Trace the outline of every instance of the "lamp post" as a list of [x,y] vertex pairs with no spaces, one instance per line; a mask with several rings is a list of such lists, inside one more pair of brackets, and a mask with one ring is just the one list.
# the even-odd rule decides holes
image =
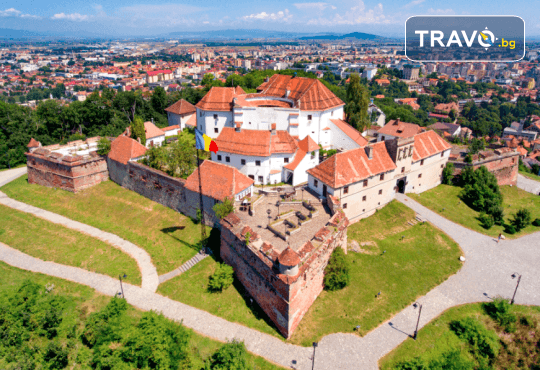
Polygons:
[[415,308],[419,307],[419,312],[417,321],[416,328],[414,332],[413,339],[416,340],[418,331],[419,322],[421,314],[422,306],[423,305],[415,302],[413,305],[414,309]]
[[519,274],[515,273],[511,275],[512,279],[518,278],[516,287],[511,301],[511,304],[514,304],[515,298],[517,291],[517,290],[519,286],[522,275],[517,275]]
[[279,218],[280,212],[279,213],[279,208],[281,204],[282,203],[278,200],[276,203],[276,205],[278,208],[278,214],[276,218],[276,219]]
[[313,350],[312,366],[312,370],[314,370],[315,353],[315,352],[318,345],[318,343],[317,342],[313,342],[313,346],[314,352]]
[[121,275],[119,275],[119,277],[121,289],[122,298],[126,299],[125,298],[123,288],[122,281],[122,277],[124,278],[128,277],[127,276],[124,272],[123,276]]
[[266,209],[268,210],[266,211],[268,216],[268,226],[269,226],[271,218],[271,211],[270,209]]

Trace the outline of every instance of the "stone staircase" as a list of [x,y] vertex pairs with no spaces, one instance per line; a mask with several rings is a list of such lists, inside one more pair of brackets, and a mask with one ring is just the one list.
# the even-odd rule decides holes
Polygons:
[[194,266],[199,262],[208,257],[210,255],[201,250],[193,257],[182,265],[176,269],[168,273],[159,276],[159,282],[160,284],[165,282],[185,272]]
[[407,222],[408,225],[413,226],[420,222],[422,223],[426,221],[420,214],[416,214],[414,219],[411,220]]

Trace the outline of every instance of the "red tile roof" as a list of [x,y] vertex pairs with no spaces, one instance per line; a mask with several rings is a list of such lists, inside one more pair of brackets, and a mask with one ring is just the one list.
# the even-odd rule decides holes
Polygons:
[[233,128],[228,127],[224,127],[215,141],[220,151],[237,154],[265,157],[269,156],[273,153],[295,153],[297,149],[295,141],[287,131],[276,131],[276,135],[272,135],[270,131],[258,130],[249,130],[245,129],[238,132]]
[[279,263],[285,266],[290,266],[288,267],[296,266],[300,263],[300,259],[298,254],[293,250],[289,247],[287,247],[278,257],[278,259]]
[[399,137],[405,137],[403,138],[411,137],[423,131],[421,127],[415,124],[401,121],[399,120],[390,120],[385,126],[378,130],[379,135],[387,135]]
[[293,162],[286,165],[284,167],[290,170],[294,171],[309,151],[310,152],[319,150],[319,147],[315,141],[308,135],[302,140],[298,144],[299,149],[295,155]]
[[196,107],[203,110],[212,111],[231,111],[232,108],[233,98],[245,93],[241,87],[212,87],[208,92],[203,98],[203,99],[196,104]]
[[196,115],[193,115],[184,123],[189,126],[195,127],[197,126]]
[[165,111],[180,115],[191,114],[195,113],[197,111],[196,110],[195,106],[183,99],[181,99],[167,108],[166,107]]
[[180,129],[180,126],[178,125],[174,125],[170,126],[160,129],[165,132],[165,131],[169,131],[177,129]]
[[141,144],[137,141],[127,136],[121,135],[114,140],[111,144],[111,149],[108,155],[109,158],[118,162],[125,164],[131,159],[141,157],[146,153],[147,149]]
[[40,143],[33,138],[31,138],[31,139],[27,146],[28,148],[32,148],[39,147],[40,145]]
[[[246,189],[255,182],[243,174],[235,168],[227,165],[206,160],[200,166],[201,172],[202,192],[205,196],[222,201],[227,197],[234,200],[234,196]],[[187,178],[185,187],[194,192],[199,193],[199,169],[197,169]]]
[[257,88],[261,95],[284,98],[286,98],[294,101],[296,107],[305,111],[319,111],[344,105],[344,102],[333,93],[323,84],[319,80],[301,77],[296,77],[276,74],[271,77],[268,82],[265,82]]
[[421,133],[414,136],[414,150],[412,158],[414,162],[431,156],[442,152],[451,148],[451,145],[443,139],[434,131],[428,131]]
[[385,142],[380,142],[371,145],[373,152],[372,160],[367,158],[365,147],[355,149],[340,153],[334,155],[317,166],[307,171],[310,174],[334,189],[366,179],[366,178],[392,170],[396,168],[395,164],[388,153]]
[[146,139],[150,139],[156,137],[165,135],[163,134],[165,133],[151,122],[147,121],[148,122],[144,122],[145,131],[146,135]]
[[361,146],[367,145],[368,141],[355,129],[344,121],[340,119],[331,119],[330,121],[335,125],[342,131],[350,138],[354,141]]

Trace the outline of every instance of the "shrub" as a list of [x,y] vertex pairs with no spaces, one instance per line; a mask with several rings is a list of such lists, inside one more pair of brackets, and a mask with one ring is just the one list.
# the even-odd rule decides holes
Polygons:
[[478,218],[483,228],[484,227],[486,229],[490,229],[494,224],[494,219],[492,215],[481,213],[479,217]]
[[247,351],[244,343],[235,339],[231,341],[225,344],[217,351],[213,355],[210,360],[205,365],[206,370],[248,370],[247,355]]
[[411,360],[401,362],[397,364],[393,367],[393,370],[427,370],[429,369],[427,365],[425,363],[420,357],[417,357]]
[[219,202],[214,205],[213,208],[214,211],[216,216],[220,219],[222,219],[234,211],[234,204],[233,200],[228,197],[226,197],[223,202]]
[[532,218],[529,210],[524,208],[519,210],[513,215],[513,219],[511,221],[512,225],[515,227],[516,231],[519,231],[524,228],[530,225],[531,223],[531,218]]
[[81,338],[84,344],[85,344],[91,348],[102,343],[106,343],[120,340],[121,336],[120,329],[125,327],[124,323],[122,322],[123,314],[127,309],[128,306],[126,301],[120,298],[114,297],[102,310],[91,314],[87,319]]
[[489,209],[487,213],[492,216],[495,224],[503,226],[504,222],[504,210],[502,206],[496,206]]
[[138,116],[135,116],[133,121],[131,125],[131,137],[136,140],[140,139],[141,144],[144,146],[146,143],[146,135],[145,131],[144,122],[142,118]]
[[111,143],[107,138],[103,137],[99,139],[97,147],[97,153],[100,155],[104,155],[102,156],[108,155],[111,149]]
[[535,227],[540,227],[540,218],[536,218],[532,223],[532,225],[537,226]]
[[232,267],[228,265],[223,263],[224,264],[219,264],[214,274],[210,276],[209,280],[208,289],[214,292],[221,292],[229,287],[233,283],[234,279],[234,271]]
[[512,235],[516,233],[516,230],[514,226],[510,224],[506,224],[505,227],[505,232],[509,234],[513,234]]
[[492,359],[497,356],[499,349],[499,341],[496,333],[487,329],[478,319],[469,317],[459,320],[455,320],[450,323],[450,329],[461,339],[467,342],[471,347],[472,352],[482,357]]
[[482,306],[485,312],[503,328],[507,332],[511,333],[515,331],[515,324],[517,319],[515,315],[510,312],[511,306],[510,302],[508,300],[501,297],[496,297],[493,301],[485,303]]
[[430,362],[429,367],[430,370],[472,370],[475,368],[474,363],[469,360],[463,356],[460,350],[456,349],[444,353],[440,355],[440,357]]
[[452,185],[452,183],[454,176],[453,177],[454,169],[454,165],[452,162],[448,162],[443,170],[443,184],[450,185]]
[[344,251],[341,247],[337,247],[333,252],[327,265],[324,272],[324,281],[325,289],[331,291],[342,289],[349,284],[349,268]]
[[62,347],[58,342],[54,341],[50,341],[46,347],[44,352],[43,359],[46,364],[47,364],[49,369],[64,369],[68,364],[68,351]]

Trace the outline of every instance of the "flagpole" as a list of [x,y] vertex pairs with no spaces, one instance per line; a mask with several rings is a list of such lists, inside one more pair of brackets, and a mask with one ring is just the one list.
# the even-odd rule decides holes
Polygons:
[[204,249],[206,240],[206,230],[204,213],[203,196],[202,190],[201,171],[200,162],[201,164],[200,156],[199,151],[200,153],[200,149],[197,148],[197,161],[198,173],[199,187],[199,191],[201,218],[200,222],[201,224],[201,238],[202,248],[200,249]]

